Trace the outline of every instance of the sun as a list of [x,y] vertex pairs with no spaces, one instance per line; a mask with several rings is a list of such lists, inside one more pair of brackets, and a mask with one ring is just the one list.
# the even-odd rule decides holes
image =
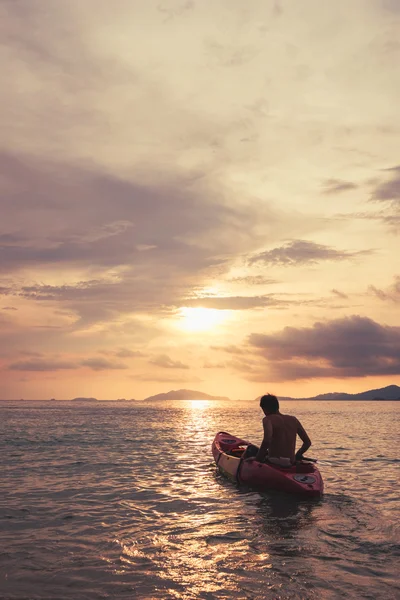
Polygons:
[[198,307],[181,307],[179,311],[180,325],[185,331],[207,331],[211,330],[225,321],[229,311]]

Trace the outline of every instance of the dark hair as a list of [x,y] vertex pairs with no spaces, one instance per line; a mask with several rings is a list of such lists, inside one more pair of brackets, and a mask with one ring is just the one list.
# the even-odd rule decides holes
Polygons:
[[263,396],[262,396],[260,400],[260,407],[270,413],[275,413],[279,411],[279,402],[276,396],[275,396],[271,394],[267,394]]

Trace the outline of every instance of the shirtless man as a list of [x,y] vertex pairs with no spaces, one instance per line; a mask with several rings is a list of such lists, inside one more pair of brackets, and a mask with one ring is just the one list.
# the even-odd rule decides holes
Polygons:
[[[263,462],[267,456],[269,462],[283,466],[289,466],[299,460],[301,460],[303,455],[311,445],[311,441],[303,427],[297,418],[289,415],[284,415],[279,412],[279,402],[275,395],[268,394],[263,396],[260,401],[260,405],[265,415],[263,419],[264,437],[260,448],[255,458],[256,461]],[[299,450],[295,453],[296,443],[296,436],[298,434],[303,443]]]

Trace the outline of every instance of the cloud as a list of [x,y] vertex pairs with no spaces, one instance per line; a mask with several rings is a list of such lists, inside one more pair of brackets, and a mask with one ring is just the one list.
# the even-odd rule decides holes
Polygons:
[[319,244],[313,242],[300,240],[286,243],[284,246],[279,247],[253,255],[247,262],[251,265],[257,263],[261,263],[271,266],[294,266],[312,264],[316,264],[322,261],[339,261],[345,259],[349,260],[361,255],[369,254],[372,251],[363,251],[353,252],[337,250],[328,246]]
[[400,11],[400,6],[398,0],[381,0],[382,6],[387,10],[392,12],[397,13]]
[[337,220],[344,221],[348,223],[355,220],[378,221],[386,225],[391,233],[397,233],[400,228],[400,212],[397,206],[392,203],[388,206],[384,206],[381,210],[372,212],[370,211],[336,214],[333,218]]
[[133,351],[125,348],[121,348],[114,353],[116,357],[123,358],[137,357],[138,358],[146,356],[146,354],[140,351]]
[[379,201],[396,203],[400,202],[400,165],[386,170],[393,176],[389,181],[382,182],[377,185],[374,190],[372,196],[372,200]]
[[270,306],[272,307],[285,306],[289,303],[287,301],[279,300],[270,295],[264,295],[262,296],[237,296],[215,297],[201,297],[184,301],[184,306],[209,308],[223,310],[246,310]]
[[257,275],[256,276],[248,275],[249,276],[237,277],[230,280],[233,283],[243,284],[251,286],[262,285],[270,285],[275,284],[280,282],[278,280]]
[[107,349],[98,351],[99,353],[104,355],[117,357],[118,358],[141,358],[147,355],[141,351],[137,350],[133,350],[126,348],[122,347],[115,350],[111,350]]
[[352,182],[345,181],[334,179],[328,179],[326,183],[324,190],[324,194],[335,194],[357,189],[358,186]]
[[97,357],[89,358],[82,361],[80,363],[81,366],[88,367],[94,371],[111,370],[128,369],[128,366],[123,363],[109,360],[103,358]]
[[367,288],[371,292],[381,300],[384,301],[390,301],[396,303],[400,303],[400,276],[396,276],[394,282],[386,291],[376,287],[377,286],[371,285]]
[[[115,365],[140,364],[155,353],[171,352],[171,328],[178,323],[177,310],[187,301],[222,310],[254,310],[250,323],[233,318],[227,339],[219,339],[219,344],[239,344],[244,328],[260,332],[266,309],[296,306],[294,314],[287,310],[285,324],[308,317],[313,301],[317,315],[329,309],[337,290],[316,304],[326,273],[302,295],[309,281],[284,268],[334,261],[353,284],[365,290],[369,269],[352,269],[351,261],[361,260],[356,244],[373,238],[383,244],[382,223],[329,219],[337,199],[350,213],[377,210],[388,227],[399,228],[393,184],[399,172],[389,170],[368,184],[380,202],[366,207],[356,186],[376,166],[395,164],[399,89],[393,85],[398,71],[398,38],[394,14],[385,11],[396,2],[367,3],[360,22],[360,3],[349,3],[347,15],[339,14],[332,3],[325,8],[307,6],[300,21],[281,2],[256,2],[250,11],[242,2],[203,3],[192,0],[160,0],[154,4],[121,0],[118,12],[108,0],[41,2],[18,0],[0,3],[0,20],[4,43],[0,48],[0,69],[8,83],[2,91],[0,158],[0,280],[2,305],[18,307],[18,312],[1,310],[0,351],[9,355],[8,362],[19,363],[21,347],[43,350],[42,360],[61,358],[58,349],[82,371],[84,357],[100,370],[99,356]],[[175,354],[186,363],[200,365],[205,357],[197,347],[191,355]],[[266,367],[262,357],[246,364],[255,378]],[[271,288],[250,288],[274,283],[270,273],[279,279],[281,295],[266,294]],[[327,184],[319,203],[310,194],[315,181]],[[176,349],[193,334],[176,328]],[[148,367],[148,372],[161,371],[179,378],[179,368]],[[249,257],[255,269],[243,269],[243,257]],[[368,298],[372,310],[379,310],[379,300]],[[207,295],[210,289],[222,290],[224,297]],[[235,358],[228,350],[215,359]],[[344,236],[351,236],[352,246],[345,246]],[[390,247],[396,257],[395,239]]]
[[[229,204],[222,201],[218,189],[200,180],[188,181],[187,175],[174,173],[149,176],[149,182],[124,178],[91,168],[53,161],[3,153],[0,157],[0,164],[3,168],[3,190],[0,201],[3,216],[0,234],[1,271],[11,284],[2,286],[1,294],[36,301],[51,301],[80,316],[82,322],[104,321],[124,313],[156,311],[178,306],[204,281],[216,275],[221,276],[228,271],[237,254],[257,247],[259,240],[253,233],[257,222],[273,217],[273,211],[265,203],[254,202],[250,212],[245,204]],[[61,274],[65,273],[67,283],[60,285],[45,282],[48,269],[56,269]],[[84,274],[74,281],[70,271]]]
[[73,362],[41,359],[32,359],[25,361],[20,361],[10,364],[8,368],[12,371],[29,371],[42,372],[51,371],[68,370],[75,369],[77,365]]
[[34,351],[26,350],[21,350],[20,352],[19,350],[19,355],[26,356],[28,356],[38,358],[43,357],[43,353]]
[[[24,361],[18,361],[9,365],[8,369],[12,371],[32,371],[41,372],[67,370],[76,369],[80,367],[88,367],[95,371],[121,369],[127,369],[128,367],[122,363],[108,360],[101,358],[94,357],[78,361],[53,360],[44,358],[35,358]],[[31,353],[24,353],[29,355]]]
[[286,380],[311,379],[325,377],[335,377],[339,378],[362,377],[377,375],[400,375],[400,327],[385,326],[365,317],[354,316],[346,318],[316,323],[311,327],[300,328],[288,327],[274,334],[250,334],[249,343],[256,351],[256,355],[265,360],[265,373],[260,372],[254,376],[262,378],[252,380]]
[[168,355],[163,354],[156,357],[149,362],[159,367],[170,369],[189,369],[189,366],[185,364],[180,361],[176,361],[172,360]]
[[397,233],[400,228],[400,166],[396,166],[385,170],[390,176],[389,180],[382,181],[375,185],[371,198],[371,201],[383,203],[384,209],[378,216],[389,228],[393,233]]
[[244,349],[234,345],[230,345],[228,346],[211,346],[211,349],[216,350],[220,350],[230,354],[240,354],[240,355],[245,353]]
[[2,308],[2,310],[11,311],[17,311],[18,309],[14,307],[8,306],[6,306]]
[[203,365],[203,368],[210,369],[218,369],[223,368],[227,365],[223,362],[219,362],[205,361]]
[[400,229],[400,214],[388,214],[382,217],[383,222],[389,226],[389,228],[393,233],[397,233]]
[[241,357],[240,359],[235,357],[226,364],[227,367],[231,367],[233,370],[246,375],[246,378],[257,376],[263,370],[263,366],[260,361],[254,360],[254,358],[245,358]]
[[171,2],[162,2],[157,6],[157,10],[165,16],[164,23],[165,23],[175,18],[183,15],[188,11],[194,8],[195,5],[193,0],[187,0],[177,5],[174,1],[172,6],[170,6]]
[[331,292],[338,297],[342,299],[348,299],[348,295],[343,292],[340,291],[336,289],[332,289]]

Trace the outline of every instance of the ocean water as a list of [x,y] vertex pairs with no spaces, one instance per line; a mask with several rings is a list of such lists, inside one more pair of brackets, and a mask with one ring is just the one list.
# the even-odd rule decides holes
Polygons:
[[280,493],[261,493],[234,485],[216,472],[210,448],[215,433],[221,429],[260,443],[261,431],[261,412],[255,402],[182,401],[145,403],[91,403],[14,401],[0,403],[0,598],[13,600],[166,599],[313,599],[360,598],[392,600],[400,598],[398,582],[399,534],[396,524],[399,509],[398,402],[287,402],[281,410],[299,416],[314,443],[308,454],[317,458],[326,485],[323,500],[300,500]]

